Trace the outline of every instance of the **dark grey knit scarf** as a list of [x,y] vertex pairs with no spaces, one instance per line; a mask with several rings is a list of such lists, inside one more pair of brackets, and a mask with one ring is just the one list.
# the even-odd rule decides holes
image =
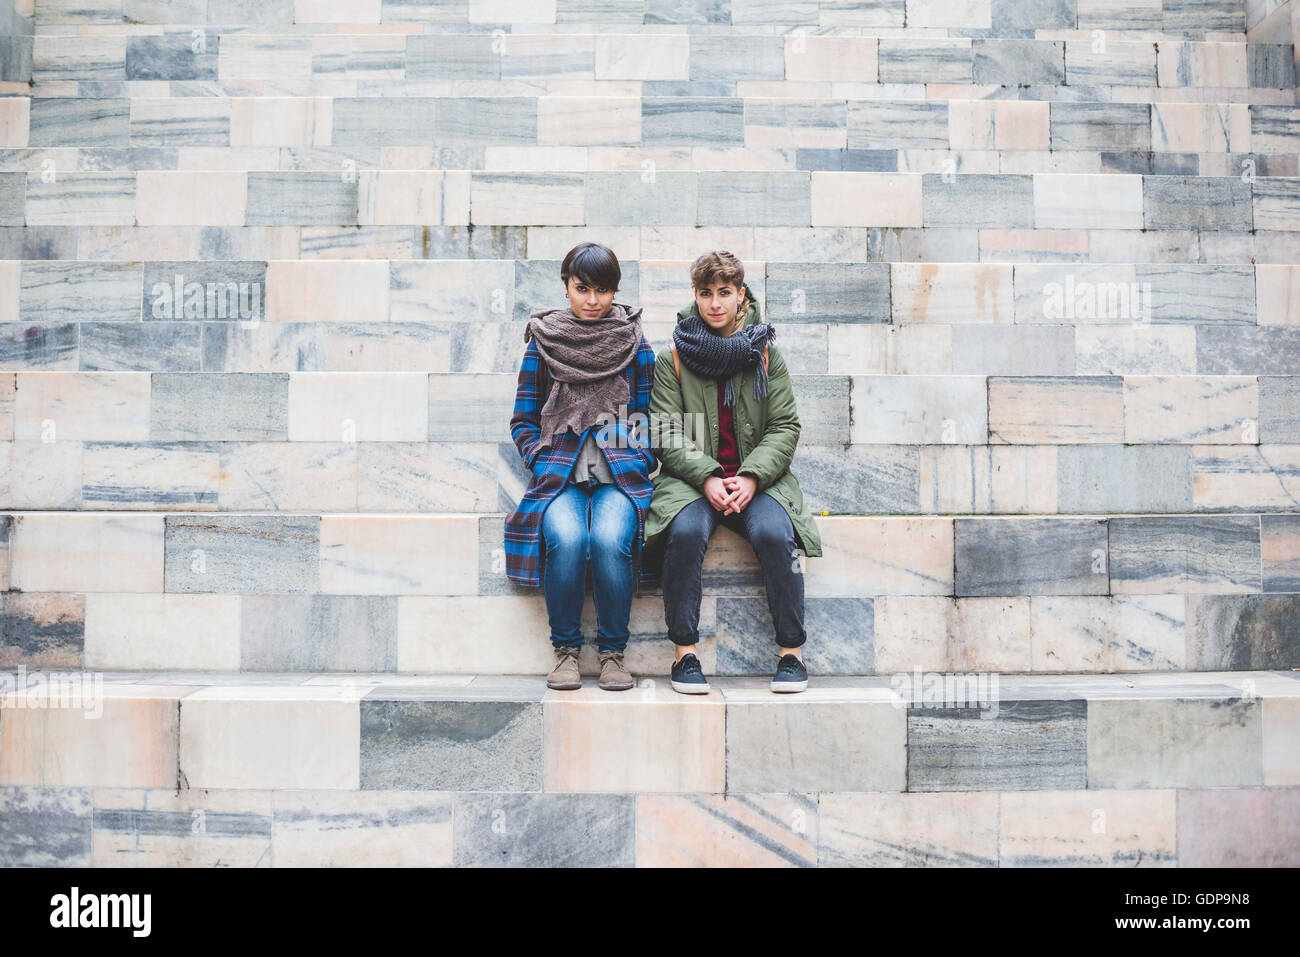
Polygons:
[[726,337],[716,334],[699,315],[691,315],[679,321],[674,330],[673,339],[682,362],[695,374],[715,380],[725,379],[724,404],[734,406],[732,376],[745,369],[756,368],[753,390],[754,399],[760,400],[766,397],[768,389],[768,373],[762,361],[762,351],[775,338],[775,328],[767,323],[753,323]]

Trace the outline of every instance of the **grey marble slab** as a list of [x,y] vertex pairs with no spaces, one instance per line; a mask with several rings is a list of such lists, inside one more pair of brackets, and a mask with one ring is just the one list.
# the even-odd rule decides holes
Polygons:
[[693,171],[678,171],[658,170],[650,180],[640,171],[590,171],[586,174],[585,219],[588,226],[626,225],[633,226],[694,226],[698,223],[699,175]]
[[1194,229],[1240,231],[1252,229],[1253,221],[1251,184],[1236,178],[1218,177],[1148,176],[1143,179],[1144,224],[1147,229]]
[[644,95],[642,99],[642,145],[646,147],[683,146],[698,146],[715,148],[744,145],[745,139],[743,99],[717,96],[673,97]]
[[907,710],[908,791],[956,791],[1069,789],[1087,786],[1087,702],[1079,701],[996,700],[996,708],[972,707],[914,707]]
[[807,509],[814,515],[825,511],[837,515],[906,515],[920,513],[921,449],[916,446],[892,445],[851,446],[815,445],[801,440],[790,469],[798,478]]
[[1146,103],[1131,104],[1107,102],[1093,103],[1052,102],[1050,106],[1050,122],[1051,142],[1054,150],[1151,150],[1150,108]]
[[154,441],[288,441],[289,374],[285,373],[187,373],[156,373],[151,378],[150,411],[150,438]]
[[1257,592],[1261,588],[1260,555],[1260,521],[1258,516],[1208,516],[1113,517],[1109,523],[1110,573],[1113,589],[1133,593],[1160,593],[1216,590]]
[[1032,228],[1034,223],[1033,177],[992,174],[959,175],[946,181],[944,174],[924,174],[922,179],[924,223],[926,227],[965,226],[1001,228]]
[[1197,670],[1240,670],[1266,668],[1291,669],[1300,661],[1300,595],[1292,594],[1255,595],[1194,595],[1187,598],[1187,668]]
[[320,591],[320,516],[166,516],[164,552],[165,592],[257,594],[316,593]]
[[1063,41],[999,38],[973,40],[973,78],[976,85],[993,84],[1004,86],[1019,86],[1031,84],[1060,85],[1065,81],[1065,45]]
[[1106,562],[1107,550],[1107,524],[1105,519],[956,519],[954,523],[956,559],[956,596],[1109,594]]
[[126,38],[125,79],[133,81],[186,80],[218,81],[219,35],[206,36],[201,49],[195,51],[193,38],[187,34],[175,36],[131,36]]
[[[813,598],[805,600],[804,623],[807,638],[802,651],[810,676],[826,675],[869,674],[874,670],[874,599],[855,598]],[[718,597],[717,602],[717,675],[771,675],[775,669],[777,656],[774,626],[766,598],[757,597]]]
[[1194,486],[1192,446],[1182,445],[1076,445],[1059,447],[1057,451],[1057,506],[1060,513],[1129,513],[1194,511]]
[[804,323],[890,323],[890,269],[887,263],[808,263],[768,262],[767,267],[766,320],[771,322]]
[[87,867],[91,865],[92,839],[92,792],[85,788],[3,787],[0,791],[0,867]]
[[538,702],[453,700],[449,701],[381,698],[372,693],[361,702],[361,789],[391,788],[444,790],[539,791],[542,785],[542,707]]
[[636,850],[635,795],[628,794],[493,794],[456,793],[454,808],[454,865],[468,867],[632,867]]
[[263,171],[254,170],[247,173],[247,199],[246,222],[249,226],[297,226],[356,225],[358,220],[358,180],[344,177],[335,172]]
[[947,100],[894,101],[849,100],[847,107],[847,145],[850,149],[891,151],[905,148],[926,149],[947,149],[949,145],[949,109]]
[[391,596],[296,595],[247,595],[240,601],[240,668],[249,670],[306,671],[395,671],[397,667],[397,597]]
[[124,147],[129,145],[129,123],[130,101],[122,98],[33,97],[31,101],[28,146],[33,147]]
[[1262,443],[1300,443],[1300,375],[1262,375],[1258,378],[1259,400],[1259,438]]

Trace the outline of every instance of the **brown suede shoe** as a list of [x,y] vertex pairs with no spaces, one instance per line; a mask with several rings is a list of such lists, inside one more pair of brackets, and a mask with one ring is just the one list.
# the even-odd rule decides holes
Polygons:
[[556,646],[554,650],[556,655],[556,665],[547,677],[547,687],[556,690],[575,690],[581,688],[581,677],[578,662],[580,647],[564,647]]
[[622,652],[608,652],[599,654],[599,659],[601,663],[601,672],[599,682],[599,687],[604,690],[615,691],[630,690],[634,685],[634,680],[624,665],[624,656]]

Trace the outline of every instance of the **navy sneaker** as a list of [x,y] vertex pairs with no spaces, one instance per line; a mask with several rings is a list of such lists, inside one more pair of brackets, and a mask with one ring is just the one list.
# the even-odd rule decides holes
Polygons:
[[701,666],[696,656],[692,653],[687,653],[671,667],[671,684],[674,691],[687,694],[706,694],[710,692],[710,687],[702,671]]
[[807,687],[807,671],[802,661],[793,654],[785,654],[779,661],[770,687],[773,692],[783,693],[803,692]]

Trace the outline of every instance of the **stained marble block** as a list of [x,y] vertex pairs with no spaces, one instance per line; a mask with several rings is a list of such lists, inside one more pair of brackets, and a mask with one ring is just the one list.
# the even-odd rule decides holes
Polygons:
[[278,867],[449,867],[453,860],[453,795],[409,790],[351,792],[331,791],[281,791],[271,794],[273,805],[271,831],[273,864]]
[[1261,699],[1236,697],[1207,697],[1118,700],[1092,700],[1087,703],[1087,786],[1091,788],[1209,788],[1263,785]]
[[383,260],[279,260],[265,265],[265,318],[273,322],[385,322],[390,320],[390,264]]
[[[732,779],[727,775],[729,710],[716,690],[705,696],[682,696],[671,690],[667,681],[650,679],[628,692],[607,692],[591,686],[575,691],[546,691],[543,706],[544,789],[549,792],[690,792],[723,793]],[[605,760],[603,756],[620,755],[617,761]],[[741,790],[733,783],[729,790]]]
[[595,75],[597,79],[620,80],[689,80],[690,38],[685,34],[602,34],[595,37]]
[[1294,152],[1300,144],[1300,121],[1292,106],[1284,105],[1253,104],[1248,107],[1250,118],[1250,143],[1253,149],[1260,152]]
[[647,147],[707,147],[744,146],[745,138],[743,99],[723,96],[696,96],[686,97],[646,95],[642,97],[642,146]]
[[1256,379],[1250,376],[1128,376],[1123,379],[1124,439],[1131,443],[1155,443],[1252,444],[1258,441],[1258,393]]
[[1052,101],[1050,109],[1051,139],[1053,150],[1151,150],[1151,130],[1149,106],[1145,103],[1083,102]]
[[908,757],[907,774],[908,791],[944,791],[1023,790],[1081,788],[1087,786],[1087,702],[1080,700],[1044,701],[993,700],[996,710],[983,707],[912,707],[907,710]]
[[[121,318],[142,319],[147,322],[191,320],[252,322],[266,318],[268,264],[262,261],[149,261],[141,264],[142,276],[136,279],[138,298],[133,314]],[[300,275],[314,266],[313,277],[325,282],[330,276],[316,262],[295,270]],[[277,264],[271,269],[279,271],[277,282],[283,282],[294,273],[296,264]],[[330,263],[333,272],[348,271],[352,264]],[[295,292],[301,295],[309,292],[304,282]],[[96,307],[97,319],[109,318]],[[348,277],[355,281],[361,277],[354,275]],[[318,312],[312,319],[323,318]]]
[[[91,787],[176,788],[178,699],[194,690],[190,687],[96,682],[90,672],[69,672],[59,680],[58,691],[51,686],[43,706],[40,702],[41,688],[8,693],[4,713],[5,732],[0,744],[0,783],[57,787]],[[20,695],[26,696],[21,707],[15,698]]]
[[973,54],[970,39],[959,38],[909,39],[885,37],[880,40],[878,53],[879,79],[882,84],[935,83],[966,84],[973,80]]
[[226,866],[253,867],[270,865],[272,829],[272,793],[264,791],[199,790],[156,790],[97,788],[94,792],[94,864],[98,867],[205,867]]
[[10,369],[75,371],[78,367],[78,323],[69,322],[50,326],[35,326],[25,323],[8,323],[0,326],[0,365]]
[[133,592],[154,593],[162,591],[163,575],[164,517],[158,516],[82,514],[74,513],[25,514],[13,518],[10,537],[10,588],[26,592]]
[[937,444],[946,443],[983,444],[988,436],[986,381],[982,376],[882,376],[851,376],[852,440],[854,444]]
[[0,595],[0,667],[57,668],[81,668],[85,634],[85,610],[86,596],[77,594],[12,593]]
[[1186,666],[1185,603],[1183,595],[1137,595],[1120,597],[1092,596],[1035,596],[1030,599],[1032,630],[1032,670],[1039,672],[1085,672],[1180,671]]
[[955,519],[954,524],[956,555],[956,594],[960,596],[991,596],[1109,594],[1110,587],[1107,572],[1107,522],[1103,519]]
[[1196,507],[1200,510],[1241,510],[1243,501],[1249,501],[1253,508],[1285,510],[1293,507],[1300,489],[1300,448],[1289,445],[1193,446],[1193,477]]
[[812,226],[817,227],[921,227],[923,222],[923,206],[922,177],[918,175],[828,171],[811,173],[811,198]]
[[1066,445],[1057,449],[1058,505],[1060,513],[1138,513],[1191,511],[1195,509],[1191,446],[1171,445]]
[[920,511],[944,514],[993,514],[1058,513],[1058,448],[1054,446],[955,445],[951,446],[925,446],[920,448]]
[[1243,324],[1250,326],[1256,325],[1255,281],[1254,266],[1222,264],[1208,267],[1197,264],[1164,264],[1137,264],[1135,278],[1140,287],[1150,284],[1149,319],[1154,322],[1194,323],[1208,325],[1231,324],[1237,336],[1250,331],[1239,328]]
[[877,50],[879,41],[875,37],[861,36],[806,36],[802,35],[785,37],[785,79],[790,81],[875,83],[878,78]]
[[1033,199],[1034,225],[1039,228],[1082,229],[1141,229],[1143,224],[1143,185],[1141,177],[1121,174],[1048,174],[1037,174],[1033,178]]
[[454,798],[454,864],[465,867],[548,867],[566,866],[633,867],[636,851],[636,795],[626,794],[493,794],[457,793]]
[[1238,670],[1291,668],[1300,652],[1300,595],[1187,595],[1187,669],[1192,670]]
[[1,787],[0,792],[0,867],[87,867],[91,865],[92,840],[92,791],[83,788]]
[[29,172],[26,185],[26,221],[28,226],[129,226],[135,223],[135,204],[136,174],[128,171],[60,172],[56,179],[45,183],[38,172]]
[[991,793],[837,793],[820,795],[818,807],[819,861],[823,867],[993,867],[998,865],[998,795]]
[[[874,601],[868,597],[854,598],[813,598],[806,601],[804,623],[806,633],[805,660],[811,674],[865,675],[874,672]],[[767,675],[774,670],[777,651],[775,630],[765,597],[718,597],[716,635],[717,675]]]
[[34,36],[7,35],[0,42],[0,81],[7,83],[28,83],[32,82]]
[[346,686],[245,685],[202,687],[183,698],[179,712],[180,779],[182,787],[222,789],[339,789],[356,791],[360,786],[360,726],[357,703],[365,690]]
[[1300,592],[1300,515],[1261,515],[1261,552],[1263,575],[1263,591],[1268,592]]
[[288,440],[293,441],[418,441],[427,437],[429,429],[428,376],[423,373],[326,373],[304,372],[290,376],[288,386]]
[[746,172],[718,172],[704,171],[699,174],[698,224],[706,226],[811,226],[810,174],[804,171]]
[[949,146],[949,103],[945,100],[898,101],[892,100],[849,100],[847,107],[847,146],[851,149],[871,149],[896,150],[901,148],[944,149]]
[[945,174],[924,174],[923,179],[924,223],[925,227],[995,227],[1002,228],[1033,227],[1035,214],[1034,185],[1036,177],[1003,175],[965,174],[945,179]]
[[543,730],[542,705],[536,700],[438,700],[436,690],[425,693],[412,690],[398,695],[381,687],[369,693],[361,703],[361,785],[363,789],[405,788],[476,791],[539,791],[543,785]]
[[194,40],[188,35],[169,36],[131,36],[125,38],[125,79],[132,81],[160,80],[171,81],[216,81],[218,77],[218,64],[220,44],[223,39],[220,35],[208,36],[196,51]]
[[246,224],[250,226],[358,226],[358,178],[344,176],[333,172],[252,170],[247,173]]
[[1260,591],[1260,525],[1257,516],[1209,516],[1191,517],[1169,516],[1148,518],[1116,517],[1110,521],[1111,586],[1113,593],[1229,593]]
[[246,594],[320,593],[321,589],[321,518],[317,516],[223,516],[213,515],[197,518],[175,515],[166,517],[166,592]]
[[156,374],[151,377],[150,410],[150,440],[155,441],[237,441],[254,440],[271,441],[288,440],[289,375],[285,374],[186,373],[182,374]]
[[[341,512],[378,510],[361,503],[359,472],[360,445],[356,443],[278,442],[227,444],[220,451],[217,497],[220,511],[301,510],[316,512]],[[364,446],[368,451],[375,448],[375,443]]]
[[44,325],[62,322],[79,322],[91,316],[99,322],[135,322],[142,318],[140,294],[142,267],[137,263],[62,262],[23,262],[17,302],[18,312],[15,318]]
[[1180,791],[1178,796],[1177,819],[1180,867],[1295,867],[1300,859],[1300,788],[1212,788]]
[[808,867],[818,865],[818,801],[814,796],[793,794],[759,795],[638,795],[636,808],[637,864],[642,867]]
[[585,190],[583,173],[507,173],[475,172],[472,179],[471,208],[475,225],[581,225],[585,217]]
[[[130,101],[126,99],[77,97],[33,97],[30,101],[28,147],[125,147],[129,146]],[[108,204],[114,194],[130,188],[135,176],[129,172],[97,177],[59,169],[56,183],[41,183],[40,174],[28,177],[28,223],[34,224],[32,200],[40,196],[52,210],[58,197],[65,196],[69,204],[79,204],[93,198],[102,206]],[[51,188],[71,177],[82,184],[70,194]],[[130,225],[130,220],[114,219],[110,221]],[[118,209],[122,201],[118,198]]]
[[235,631],[238,649],[238,670],[286,672],[303,671],[356,671],[389,672],[397,669],[397,599],[390,596],[360,595],[246,595],[238,599],[238,621]]
[[990,443],[1033,444],[1119,443],[1125,440],[1125,408],[1124,379],[1107,376],[1028,376],[1011,378],[992,377],[988,379],[988,430]]
[[320,592],[331,594],[424,595],[466,595],[476,593],[476,576],[471,560],[477,550],[477,519],[471,516],[441,516],[417,515],[383,516],[329,515],[319,518]]
[[1234,177],[1147,176],[1143,178],[1144,223],[1146,229],[1189,229],[1218,230],[1228,232],[1250,230],[1254,222],[1252,208],[1252,188],[1250,183]]
[[814,515],[825,511],[835,514],[917,514],[923,510],[918,501],[918,490],[922,484],[922,449],[915,446],[873,446],[853,445],[844,449],[834,446],[817,446],[801,443],[797,448],[791,469],[798,477],[806,506]]
[[1297,221],[1300,217],[1300,190],[1295,179],[1280,177],[1258,177],[1253,184],[1253,221],[1255,229],[1292,232],[1300,230]]
[[1065,83],[1065,41],[991,37],[973,40],[973,79],[975,84],[993,84],[1003,86],[1047,85],[1056,86]]
[[85,663],[88,668],[115,670],[144,670],[187,669],[237,671],[240,667],[240,598],[229,595],[122,594],[92,594],[85,596]]
[[1067,82],[1073,86],[1117,86],[1156,87],[1156,50],[1154,44],[1134,41],[1117,40],[1106,43],[1103,51],[1096,51],[1093,38],[1067,42],[1065,46],[1065,69]]
[[890,322],[890,267],[883,263],[794,263],[768,262],[767,267],[766,299],[767,303],[766,321],[849,323],[857,322],[884,323]]
[[798,701],[776,700],[767,687],[747,689],[726,688],[726,785],[728,793],[787,793],[831,791],[901,791],[906,789],[906,710],[890,702],[888,689],[811,689],[797,696]]
[[693,171],[665,171],[657,171],[649,178],[642,172],[620,171],[589,171],[586,178],[585,219],[591,225],[693,226],[698,222],[699,174]]
[[1091,789],[1025,791],[999,794],[999,863],[1005,867],[1172,867],[1180,863],[1181,826],[1176,826],[1176,811],[1185,795],[1170,789],[1136,791]]

